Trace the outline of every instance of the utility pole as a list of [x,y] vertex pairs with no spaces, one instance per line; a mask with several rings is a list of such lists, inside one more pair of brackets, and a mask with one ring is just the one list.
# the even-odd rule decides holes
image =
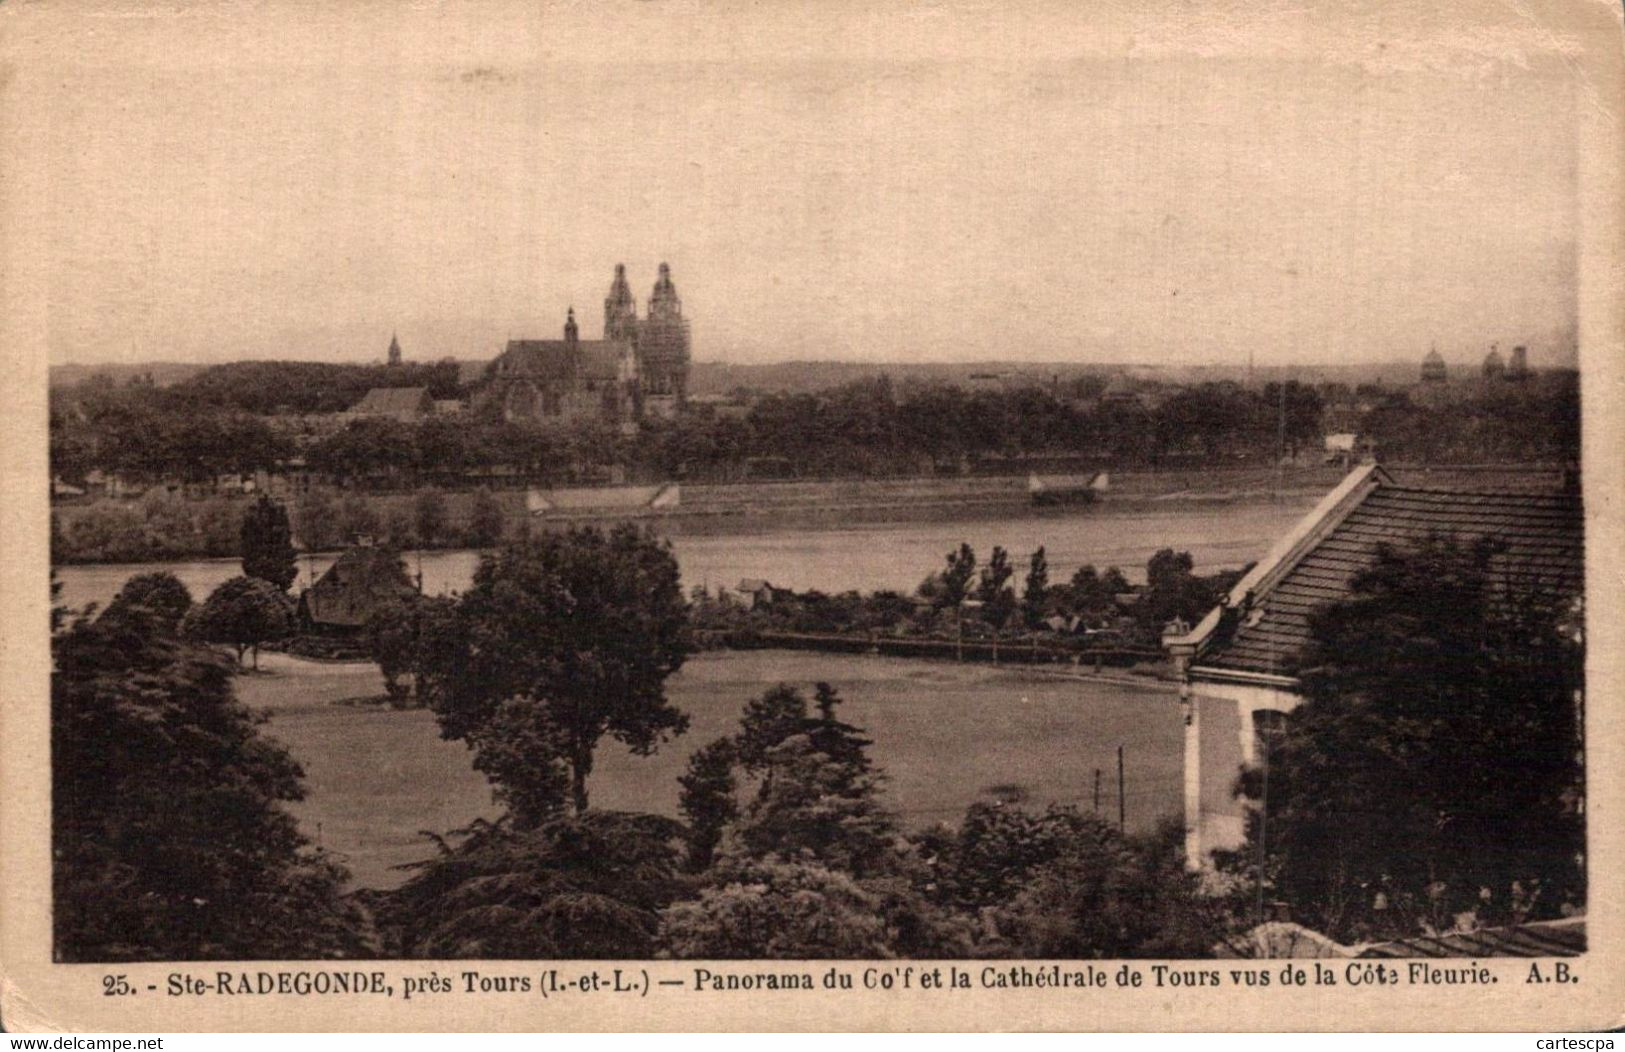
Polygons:
[[1118,787],[1119,819],[1119,828],[1121,834],[1126,828],[1125,772],[1124,767],[1124,747],[1120,744],[1117,749]]
[[1286,421],[1286,382],[1284,378],[1278,382],[1278,440],[1276,474],[1276,501],[1280,500],[1283,487]]
[[1261,772],[1261,805],[1259,809],[1257,865],[1256,883],[1257,893],[1255,912],[1255,923],[1264,923],[1264,895],[1265,869],[1267,857],[1267,845],[1269,798],[1270,734],[1260,734]]

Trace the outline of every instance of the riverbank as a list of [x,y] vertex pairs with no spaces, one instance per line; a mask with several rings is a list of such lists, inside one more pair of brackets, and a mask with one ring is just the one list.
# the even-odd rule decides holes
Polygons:
[[[1045,546],[1052,581],[1066,581],[1080,565],[1119,566],[1131,582],[1142,582],[1145,562],[1160,547],[1191,552],[1198,572],[1240,567],[1260,557],[1321,495],[1317,491],[1288,499],[1226,502],[1154,501],[1107,503],[1058,515],[1031,512],[972,520],[931,520],[886,524],[847,523],[820,529],[763,529],[730,533],[684,532],[657,525],[671,539],[685,587],[732,588],[743,579],[762,579],[782,588],[828,592],[892,590],[910,594],[927,574],[940,568],[945,554],[965,541],[983,554],[1003,545],[1019,564],[1036,547]],[[242,569],[236,559],[166,559],[141,562],[66,565],[57,567],[63,605],[106,604],[128,577],[144,572],[171,571],[200,599]],[[405,555],[410,574],[422,577],[424,592],[436,595],[467,588],[480,556],[476,550],[425,552],[409,550]],[[295,590],[307,585],[332,565],[332,553],[300,556]]]
[[[1013,518],[1064,519],[1080,515],[1132,514],[1153,509],[1301,501],[1331,488],[1341,471],[1317,465],[1291,469],[1278,479],[1272,469],[1111,473],[1110,488],[1089,506],[1035,507],[1024,476],[788,481],[744,484],[675,486],[675,503],[643,507],[613,487],[576,489],[543,514],[532,514],[525,488],[490,492],[503,537],[527,529],[636,520],[647,522],[669,536],[735,536],[772,532],[951,522],[986,522]],[[107,499],[58,504],[53,507],[53,560],[62,565],[88,565],[236,556],[238,529],[249,498],[221,496],[196,499],[151,492],[137,499]],[[346,492],[292,495],[286,500],[297,533],[313,500],[328,507],[321,516],[333,532],[388,536],[398,547],[445,552],[477,546],[487,540],[476,520],[476,491],[440,492],[438,513],[425,517],[421,510],[422,492]]]

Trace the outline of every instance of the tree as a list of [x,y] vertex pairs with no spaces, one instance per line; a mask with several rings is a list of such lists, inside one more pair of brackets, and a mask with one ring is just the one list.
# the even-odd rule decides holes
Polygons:
[[698,899],[673,905],[662,916],[661,943],[673,957],[700,959],[871,959],[895,956],[881,897],[850,875],[812,861],[790,861],[775,857],[744,862],[728,881],[703,888]]
[[1192,574],[1193,560],[1188,552],[1175,553],[1172,549],[1161,549],[1147,563],[1147,586],[1134,610],[1142,635],[1150,641],[1159,638],[1166,625],[1176,618],[1193,624],[1209,611],[1240,577],[1239,573],[1231,571],[1205,576]]
[[1296,380],[1288,380],[1284,386],[1275,382],[1265,383],[1260,406],[1263,418],[1258,429],[1268,448],[1274,448],[1283,438],[1287,448],[1276,452],[1295,459],[1303,443],[1318,440],[1321,434],[1322,402],[1319,392],[1313,387]]
[[895,865],[894,853],[898,837],[894,818],[884,809],[879,798],[880,775],[871,770],[865,755],[842,760],[822,750],[809,734],[798,734],[771,748],[766,756],[770,777],[765,777],[735,829],[740,853],[756,859],[771,854],[788,859],[809,858],[858,877],[883,874]]
[[939,875],[936,894],[943,902],[974,911],[1010,903],[1037,869],[1058,859],[1075,839],[1095,833],[1097,823],[1070,807],[1053,806],[1039,815],[998,803],[975,803],[968,809],[954,838],[940,847],[935,867]]
[[992,602],[999,593],[1004,590],[1014,571],[1010,563],[1007,551],[1001,546],[995,546],[987,564],[982,570],[976,594],[978,599],[985,603]]
[[243,572],[248,576],[268,581],[285,593],[297,577],[297,553],[292,544],[292,533],[286,508],[263,493],[244,513],[240,534]]
[[596,811],[552,817],[532,826],[506,818],[495,823],[479,821],[447,838],[437,838],[440,856],[421,865],[406,885],[384,897],[379,918],[387,941],[398,955],[413,958],[559,959],[651,958],[655,952],[660,910],[674,901],[680,888],[676,872],[678,823],[658,816]]
[[1116,595],[1131,591],[1131,587],[1118,568],[1110,567],[1102,574],[1091,564],[1078,568],[1067,587],[1067,603],[1072,612],[1093,624],[1114,616],[1116,612]]
[[376,537],[380,530],[380,520],[371,503],[361,494],[352,492],[345,495],[340,501],[336,510],[336,532],[340,541],[346,544],[357,544],[364,538]]
[[734,771],[738,751],[732,738],[721,738],[708,744],[691,755],[685,772],[680,778],[679,808],[687,823],[688,869],[699,873],[711,865],[724,830],[739,814],[735,795],[738,786]]
[[977,590],[977,598],[984,604],[983,617],[996,627],[1002,627],[1014,610],[1014,598],[1008,587],[1008,583],[1014,572],[1008,553],[1003,547],[995,546],[987,564],[982,570]]
[[411,548],[417,541],[415,530],[415,517],[407,507],[399,504],[389,507],[383,518],[380,532],[389,546],[398,549]]
[[223,582],[187,619],[187,633],[206,642],[228,644],[234,647],[240,665],[245,653],[252,649],[255,669],[260,645],[287,636],[294,629],[291,605],[286,595],[273,584],[259,578],[240,576]]
[[947,566],[941,578],[941,601],[944,606],[956,608],[960,607],[968,596],[970,584],[976,568],[976,559],[974,551],[968,543],[962,543],[957,551],[949,553],[946,558]]
[[1045,548],[1041,546],[1030,555],[1028,572],[1025,579],[1022,602],[1022,610],[1024,618],[1029,628],[1036,628],[1041,624],[1047,608],[1049,581]]
[[420,491],[414,499],[415,528],[420,543],[426,547],[434,547],[442,543],[446,533],[448,522],[448,515],[446,501],[440,491],[431,487]]
[[1199,875],[1186,871],[1180,849],[1181,829],[1171,823],[1149,838],[1127,837],[1097,816],[1079,816],[1053,859],[1033,869],[1011,901],[995,909],[995,924],[1018,956],[1041,958],[1193,958],[1210,956],[1225,931],[1228,917],[1225,900],[1201,894]]
[[[872,956],[963,956],[970,944],[969,927],[926,899],[917,888],[926,879],[923,867],[879,800],[880,777],[867,758],[868,739],[838,718],[839,694],[826,682],[815,686],[816,715],[809,712],[804,695],[783,684],[748,705],[736,737],[715,742],[689,770],[705,773],[704,794],[686,794],[685,801],[704,800],[706,807],[684,809],[724,828],[696,900],[672,906],[663,916],[662,943],[673,956],[769,957],[827,957],[862,953]],[[743,810],[733,805],[733,772],[724,770],[730,747],[739,769],[754,779],[754,790]]]
[[361,918],[343,895],[344,870],[303,838],[285,804],[302,798],[301,770],[281,747],[257,734],[254,715],[232,696],[230,662],[210,649],[184,642],[155,615],[161,604],[135,602],[135,591],[157,596],[169,587],[126,587],[112,609],[93,622],[82,620],[54,637],[51,700],[53,907],[56,958],[64,961],[282,959],[358,956],[367,951]]
[[1583,684],[1580,595],[1563,582],[1505,571],[1494,541],[1468,544],[1437,536],[1409,549],[1381,546],[1375,564],[1354,578],[1349,599],[1323,607],[1311,619],[1311,641],[1297,663],[1306,700],[1265,738],[1260,767],[1244,776],[1240,790],[1257,804],[1245,853],[1233,861],[1256,880],[1260,858],[1267,893],[1289,904],[1297,919],[1342,941],[1407,935],[1450,926],[1465,912],[1488,924],[1552,916],[1585,900],[1577,695]]
[[311,489],[300,497],[296,509],[298,533],[301,545],[308,552],[328,550],[339,544],[335,507],[331,494],[326,489]]
[[152,572],[129,577],[99,618],[106,620],[138,618],[145,621],[152,631],[168,636],[176,634],[182,620],[191,609],[193,600],[190,593],[175,575],[167,572]]
[[1147,586],[1149,590],[1173,590],[1180,587],[1184,579],[1192,573],[1195,563],[1189,552],[1176,553],[1170,548],[1162,548],[1147,561]]
[[467,741],[475,750],[475,765],[485,772],[524,823],[537,821],[564,804],[556,786],[561,772],[568,776],[569,797],[578,813],[588,808],[587,780],[598,741],[606,734],[644,756],[687,728],[687,716],[666,702],[663,682],[682,665],[690,647],[686,608],[671,547],[648,532],[626,524],[607,532],[589,526],[513,543],[481,559],[471,587],[429,633],[420,660],[419,689],[438,716],[444,737]]
[[504,515],[502,507],[494,495],[487,489],[481,488],[475,492],[471,499],[467,529],[467,541],[470,546],[478,548],[492,547],[501,542],[504,531]]
[[[384,605],[367,621],[366,632],[369,653],[383,676],[387,695],[394,706],[403,707],[414,690],[419,660],[422,650],[423,625],[444,614],[454,601],[444,597],[425,597],[413,595]],[[414,683],[405,682],[407,676],[413,676]]]

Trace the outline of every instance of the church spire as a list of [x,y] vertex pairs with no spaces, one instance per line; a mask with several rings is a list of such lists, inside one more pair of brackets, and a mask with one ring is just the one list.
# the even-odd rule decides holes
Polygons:
[[624,263],[615,265],[613,283],[604,302],[604,339],[630,342],[635,340],[637,332],[637,313],[636,302],[626,278]]
[[679,317],[681,313],[681,302],[671,278],[669,265],[663,261],[659,266],[659,275],[651,294],[648,313],[652,317],[659,315],[669,317]]
[[573,345],[578,342],[578,328],[573,309],[573,305],[567,309],[567,317],[564,329],[564,337],[566,343]]
[[402,358],[402,353],[396,333],[392,332],[392,337],[388,348],[387,357],[388,364],[392,366],[397,366],[401,364]]

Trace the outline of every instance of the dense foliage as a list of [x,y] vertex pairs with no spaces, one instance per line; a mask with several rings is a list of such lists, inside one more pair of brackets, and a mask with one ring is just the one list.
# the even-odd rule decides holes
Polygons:
[[1206,956],[1223,933],[1226,916],[1219,902],[1202,896],[1196,877],[1184,870],[1176,837],[1133,838],[1070,808],[1052,808],[1040,815],[997,804],[974,805],[959,828],[907,836],[883,805],[883,775],[871,765],[862,731],[838,719],[839,695],[820,682],[812,708],[800,692],[783,684],[747,704],[737,733],[695,754],[683,782],[691,865],[698,869],[698,895],[676,901],[663,915],[664,950],[677,957],[1024,956],[1063,957]]
[[293,603],[276,585],[256,577],[239,576],[223,582],[197,607],[187,616],[184,628],[187,634],[202,641],[233,646],[241,663],[246,652],[252,651],[254,664],[257,669],[259,648],[265,643],[283,638],[294,630]]
[[364,949],[359,916],[341,896],[344,870],[304,841],[284,804],[302,798],[300,769],[281,747],[259,736],[253,715],[232,697],[230,660],[178,637],[176,610],[185,588],[166,574],[133,578],[98,619],[79,621],[54,637],[51,697],[54,924],[57,959],[80,961],[335,957],[359,955]]
[[608,532],[586,527],[517,541],[482,559],[469,590],[424,623],[418,670],[418,692],[436,713],[444,736],[470,743],[476,762],[523,825],[559,812],[568,800],[579,813],[588,807],[587,782],[598,741],[607,735],[644,755],[687,728],[687,717],[664,699],[664,680],[681,666],[689,649],[687,611],[670,545],[639,529],[625,524]]
[[1079,568],[1068,583],[1050,584],[1047,560],[1042,548],[1031,553],[1020,599],[1012,587],[1014,568],[1006,550],[996,546],[986,565],[978,568],[976,552],[968,543],[945,555],[945,570],[926,576],[912,597],[884,590],[865,595],[854,591],[832,595],[813,590],[772,589],[772,594],[749,605],[726,591],[695,590],[692,609],[695,627],[719,633],[779,633],[976,641],[994,640],[1069,650],[1157,647],[1165,627],[1176,618],[1192,623],[1212,608],[1245,570],[1197,575],[1191,554],[1162,548],[1147,561],[1145,587],[1135,587],[1115,566],[1102,573],[1091,564]]
[[1384,547],[1375,566],[1354,579],[1352,599],[1322,608],[1312,619],[1313,640],[1300,665],[1307,702],[1287,716],[1279,732],[1265,736],[1262,766],[1244,777],[1241,790],[1261,807],[1250,828],[1250,844],[1234,863],[1250,874],[1261,857],[1269,894],[1285,902],[1303,923],[1346,942],[1450,928],[1464,912],[1487,924],[1554,916],[1585,902],[1578,693],[1584,665],[1579,596],[1555,586],[1498,571],[1493,541],[1467,545],[1436,538],[1411,551]]
[[167,389],[177,405],[209,406],[264,415],[275,413],[330,413],[349,409],[372,388],[425,386],[435,398],[452,398],[458,394],[458,368],[454,361],[426,363],[405,362],[394,366],[291,361],[242,361],[210,367]]
[[399,956],[437,958],[650,958],[655,952],[660,912],[681,890],[676,880],[677,824],[665,818],[617,812],[590,811],[556,816],[528,826],[505,818],[494,823],[480,822],[439,841],[439,856],[423,864],[400,890],[383,897],[379,926],[392,951]]
[[245,510],[240,535],[244,575],[270,582],[284,592],[291,586],[298,574],[297,553],[292,543],[292,533],[287,510],[281,503],[263,495]]
[[1314,453],[1328,430],[1357,431],[1385,461],[1567,461],[1578,454],[1578,385],[1573,373],[1547,372],[1524,381],[1445,389],[1447,395],[1395,386],[1287,383],[1249,387],[1227,381],[1172,385],[1138,380],[1130,391],[1108,396],[1103,380],[991,390],[877,378],[812,393],[766,393],[726,411],[702,404],[673,419],[646,419],[628,434],[600,420],[519,424],[487,411],[412,423],[378,418],[345,421],[331,415],[354,405],[371,386],[425,385],[437,398],[464,395],[451,364],[377,367],[249,361],[214,368],[170,388],[82,385],[52,390],[52,470],[72,482],[96,468],[138,480],[204,481],[220,473],[273,467],[298,453],[317,474],[395,488],[435,480],[465,486],[469,471],[501,467],[527,479],[552,482],[588,479],[603,465],[618,464],[643,477],[736,480],[765,463],[796,477],[907,475],[937,472],[1023,470],[1021,457],[1086,456],[1091,464],[1156,468],[1171,463],[1272,462],[1278,454]]

